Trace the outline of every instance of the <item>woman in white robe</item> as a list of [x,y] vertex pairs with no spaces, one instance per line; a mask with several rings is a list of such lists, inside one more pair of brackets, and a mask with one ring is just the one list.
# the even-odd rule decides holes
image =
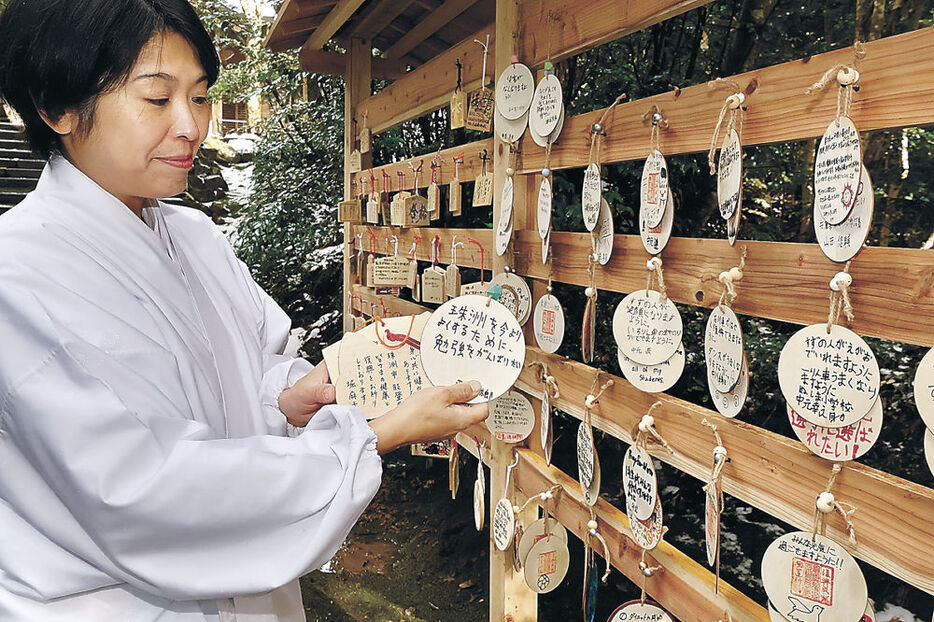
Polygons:
[[[216,53],[186,0],[15,0],[0,17],[0,39],[10,43],[0,59],[0,93],[20,112],[35,148],[51,155],[36,190],[0,220],[0,621],[184,621],[297,622],[305,619],[296,578],[330,559],[377,490],[381,474],[380,454],[411,442],[445,437],[486,417],[486,407],[462,405],[479,392],[475,383],[421,392],[369,426],[357,409],[334,405],[326,368],[280,355],[289,334],[289,318],[256,284],[217,228],[202,213],[154,201],[184,189],[192,157],[207,131],[206,88],[217,76]],[[94,49],[88,54],[68,48],[70,38]]]

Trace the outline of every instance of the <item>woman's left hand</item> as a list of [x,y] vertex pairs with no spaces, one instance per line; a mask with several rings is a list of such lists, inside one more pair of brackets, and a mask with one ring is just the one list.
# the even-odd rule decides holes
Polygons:
[[280,411],[284,414],[291,425],[298,427],[304,427],[321,407],[336,402],[336,389],[330,382],[329,372],[324,360],[310,372],[292,386],[284,390],[280,395],[278,401]]

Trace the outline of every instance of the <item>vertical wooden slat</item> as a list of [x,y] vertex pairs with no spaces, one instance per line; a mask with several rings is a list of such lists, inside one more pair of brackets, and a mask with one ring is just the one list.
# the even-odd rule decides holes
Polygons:
[[[372,78],[372,57],[370,40],[353,39],[347,57],[347,69],[345,75],[344,153],[344,200],[349,200],[353,194],[352,177],[349,166],[350,156],[355,147],[356,140],[354,118],[357,105],[370,95]],[[351,225],[346,222],[343,226],[344,242],[343,273],[343,329],[345,333],[353,329],[347,293],[351,291],[351,280],[350,265],[351,253],[350,242],[352,238]],[[372,167],[372,157],[369,153],[363,155],[363,168]]]

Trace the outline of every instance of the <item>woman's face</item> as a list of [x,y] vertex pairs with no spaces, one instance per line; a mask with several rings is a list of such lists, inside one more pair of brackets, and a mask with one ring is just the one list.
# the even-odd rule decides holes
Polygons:
[[207,77],[191,45],[179,34],[168,32],[158,34],[143,48],[124,86],[100,96],[94,113],[92,129],[86,135],[77,131],[77,115],[69,113],[59,123],[66,132],[62,137],[65,154],[72,163],[102,187],[139,214],[147,199],[173,196],[185,190],[194,155],[208,132],[211,108],[207,100]]

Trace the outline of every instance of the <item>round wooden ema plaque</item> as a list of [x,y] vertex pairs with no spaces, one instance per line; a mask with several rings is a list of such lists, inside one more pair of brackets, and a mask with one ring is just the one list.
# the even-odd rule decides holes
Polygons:
[[565,113],[564,106],[562,105],[556,129],[549,135],[543,135],[537,134],[531,126],[531,120],[529,127],[529,134],[535,144],[546,149],[549,142],[554,143],[562,131],[565,120]]
[[459,454],[460,453],[459,444],[453,439],[451,445],[451,451],[449,455],[449,463],[448,467],[449,473],[449,487],[452,500],[456,499],[459,488],[460,481]]
[[857,459],[865,454],[876,442],[881,431],[883,416],[883,404],[880,396],[865,417],[850,425],[838,428],[826,428],[812,424],[795,412],[789,404],[785,406],[793,430],[800,441],[805,444],[812,453],[828,460],[839,462]]
[[932,475],[934,475],[934,431],[927,427],[924,438],[924,450],[927,463]]
[[798,531],[781,536],[770,545],[763,556],[761,568],[763,584],[769,600],[781,616],[791,620],[811,620],[823,622],[850,622],[859,620],[864,612],[867,601],[867,586],[861,570],[851,555],[841,546],[832,540],[823,536]]
[[661,253],[667,245],[670,239],[673,225],[674,205],[672,204],[666,209],[660,224],[654,227],[649,227],[646,222],[644,217],[640,212],[640,237],[645,248],[651,255],[657,255]]
[[509,244],[512,238],[513,230],[513,224],[511,220],[507,221],[501,221],[501,226],[505,226],[507,229],[498,228],[495,234],[495,251],[499,257],[507,252]]
[[548,353],[554,353],[560,347],[565,335],[565,319],[563,309],[558,299],[549,293],[540,298],[536,305],[533,317],[534,334],[539,348]]
[[504,497],[499,500],[494,508],[491,529],[493,541],[497,549],[504,552],[511,544],[515,528],[515,516],[512,502],[509,499]]
[[628,516],[629,520],[630,528],[633,538],[637,545],[644,549],[649,550],[654,549],[660,542],[662,538],[664,530],[662,505],[659,497],[657,497],[655,509],[650,517],[645,520],[640,520],[633,516]]
[[706,326],[704,347],[709,379],[717,391],[724,393],[731,391],[739,380],[744,362],[744,341],[741,325],[734,311],[725,305],[719,305],[711,311]]
[[529,123],[531,129],[540,136],[547,137],[557,129],[563,106],[562,87],[557,77],[553,74],[547,74],[539,82],[535,89],[531,102],[530,118]]
[[636,388],[647,393],[657,393],[667,391],[680,379],[684,368],[686,358],[683,346],[680,344],[674,355],[667,360],[657,365],[642,365],[631,360],[618,348],[618,362],[625,378]]
[[791,337],[781,351],[778,366],[779,383],[786,400],[798,414],[815,425],[834,428],[851,425],[865,416],[878,398],[880,379],[878,363],[873,352],[861,337],[845,327],[833,325],[829,334],[824,323],[803,327]]
[[913,382],[913,390],[916,407],[922,419],[928,428],[934,428],[934,349],[930,349],[923,357],[917,367]]
[[768,611],[770,619],[770,622],[788,622],[788,620],[778,613],[770,601],[768,604]]
[[543,452],[543,456],[548,466],[550,466],[552,453],[553,441],[553,428],[551,418],[552,413],[551,410],[550,395],[546,387],[541,402],[541,406],[540,417],[541,421],[540,432],[540,439]]
[[645,450],[635,445],[631,445],[624,456],[623,469],[623,481],[627,510],[627,514],[641,520],[648,520],[655,509],[658,498],[657,480],[652,458]]
[[567,541],[555,537],[549,538],[545,537],[536,542],[530,549],[523,562],[523,570],[525,581],[530,588],[537,593],[548,593],[555,589],[565,577],[569,564],[569,555]]
[[657,227],[661,222],[667,207],[669,195],[667,164],[663,155],[660,151],[656,150],[650,153],[645,162],[642,174],[640,189],[640,218],[644,216],[646,224],[649,228]]
[[643,604],[640,600],[635,600],[623,604],[613,611],[607,622],[674,622],[673,618],[656,603],[647,599]]
[[501,197],[501,210],[499,223],[497,227],[497,231],[507,231],[511,229],[511,222],[513,210],[514,196],[514,182],[512,176],[507,176],[505,180]]
[[597,224],[600,214],[600,206],[602,195],[602,184],[599,165],[591,162],[585,170],[584,175],[582,193],[582,215],[585,228],[589,231],[593,231]]
[[545,518],[538,519],[530,524],[517,539],[517,555],[523,566],[531,548],[543,538],[551,538],[561,540],[566,544],[568,540],[568,535],[566,529],[556,519],[549,517],[547,521],[547,532]]
[[552,192],[551,183],[549,177],[543,177],[539,189],[537,204],[537,228],[540,238],[544,239],[549,233],[551,228],[552,208]]
[[731,220],[741,202],[742,184],[742,146],[738,134],[734,128],[724,137],[718,159],[717,176],[717,189],[719,210],[721,217],[725,220]]
[[510,390],[492,402],[490,406],[490,415],[486,422],[487,426],[496,439],[508,443],[517,443],[526,439],[534,427],[534,410],[529,400],[519,392]]
[[550,228],[544,239],[542,239],[541,252],[541,260],[543,265],[547,264],[550,245],[550,235],[551,231]]
[[738,240],[739,227],[741,223],[742,215],[742,204],[740,203],[736,208],[733,218],[727,221],[727,236],[728,242],[731,246],[735,245],[737,238]]
[[816,237],[820,247],[826,256],[833,261],[843,263],[855,257],[864,244],[871,226],[874,207],[874,197],[871,179],[867,170],[864,165],[861,169],[861,176],[854,207],[848,216],[839,225],[833,225],[823,219],[819,212],[814,213],[814,225]]
[[596,234],[595,250],[598,262],[602,265],[606,265],[609,261],[614,247],[614,226],[612,213],[609,204],[605,198],[601,198],[600,205],[600,211]]
[[837,225],[844,221],[853,208],[861,176],[861,150],[859,134],[852,121],[847,117],[839,117],[830,123],[822,138],[815,157],[814,174],[814,191],[815,215],[819,214],[822,219],[832,225]]
[[525,354],[525,341],[522,329],[515,317],[506,307],[485,295],[465,295],[447,301],[432,313],[423,331],[420,351],[423,369],[433,386],[444,386],[475,380],[480,381],[481,392],[470,403],[488,402],[503,394],[513,386],[524,366]]
[[482,531],[484,526],[485,514],[485,486],[483,474],[481,472],[475,482],[473,496],[473,507],[476,531]]
[[712,567],[715,565],[719,549],[720,531],[720,497],[714,485],[708,483],[705,496],[705,548],[708,565]]
[[599,495],[600,481],[600,468],[598,456],[595,449],[592,431],[591,427],[582,421],[578,427],[576,448],[579,480],[583,498],[588,505],[594,505]]
[[613,332],[618,346],[627,357],[638,363],[646,365],[657,365],[671,358],[681,344],[683,329],[680,313],[672,301],[667,298],[663,300],[659,292],[652,290],[637,290],[624,298],[616,308],[613,318]]
[[504,69],[497,81],[495,100],[496,110],[505,118],[511,120],[518,119],[529,112],[535,90],[534,78],[530,69],[522,63],[513,63]]
[[490,283],[502,286],[504,290],[500,301],[508,308],[515,308],[514,314],[520,325],[524,325],[531,315],[532,301],[531,293],[528,285],[525,280],[512,272],[503,272],[494,276]]
[[741,410],[747,398],[749,385],[749,381],[748,360],[744,356],[743,367],[738,381],[735,387],[729,392],[721,393],[714,388],[708,371],[708,385],[711,397],[717,410],[724,416],[728,418],[733,418],[737,416]]
[[529,117],[528,112],[514,120],[505,118],[497,109],[494,113],[494,130],[499,138],[506,143],[511,144],[521,139],[528,125]]

